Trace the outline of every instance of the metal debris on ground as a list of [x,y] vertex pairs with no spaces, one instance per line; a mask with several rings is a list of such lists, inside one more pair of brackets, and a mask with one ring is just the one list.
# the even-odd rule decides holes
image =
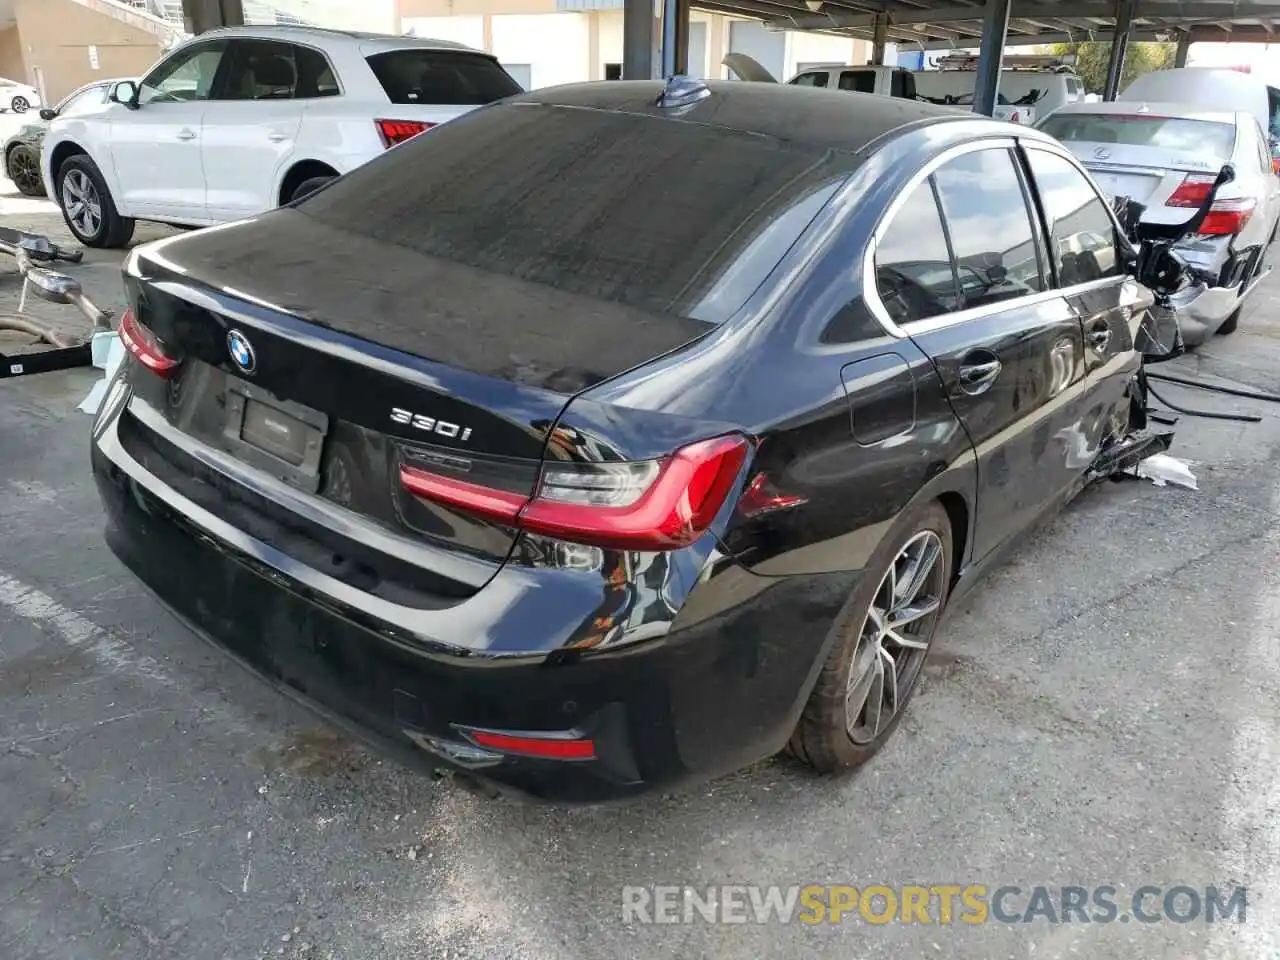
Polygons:
[[125,350],[117,334],[113,331],[99,331],[94,333],[91,341],[92,365],[104,371],[103,377],[96,382],[89,393],[76,409],[82,412],[93,415],[97,413],[105,395],[107,387],[125,357]]

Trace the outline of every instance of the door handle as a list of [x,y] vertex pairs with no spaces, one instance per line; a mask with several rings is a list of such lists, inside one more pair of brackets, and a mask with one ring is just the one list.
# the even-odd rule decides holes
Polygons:
[[967,394],[976,395],[985,392],[997,379],[1002,369],[1002,362],[993,356],[990,360],[962,364],[959,368],[960,389]]
[[1091,347],[1096,351],[1103,354],[1107,349],[1112,339],[1112,331],[1109,325],[1102,323],[1091,328],[1088,335],[1088,339]]
[[282,133],[275,132],[268,135],[268,140],[274,143],[280,143],[290,138],[287,135]]
[[178,132],[177,139],[187,141],[195,139],[196,133],[188,128],[184,128]]

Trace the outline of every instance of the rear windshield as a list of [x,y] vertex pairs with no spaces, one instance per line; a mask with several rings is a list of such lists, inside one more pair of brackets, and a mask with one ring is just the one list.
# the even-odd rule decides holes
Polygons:
[[427,49],[411,48],[369,56],[367,61],[390,101],[395,104],[456,105],[483,105],[522,92],[522,88],[491,58],[475,54]]
[[614,112],[515,103],[498,105],[466,115],[413,138],[300,202],[297,211],[336,229],[352,231],[432,257],[598,299],[718,323],[730,317],[756,291],[857,163],[853,156],[704,124]]
[[1148,147],[1183,153],[1207,155],[1221,161],[1227,161],[1232,154],[1235,138],[1235,125],[1212,121],[1132,115],[1076,113],[1058,113],[1047,118],[1039,129],[1063,141],[1082,141]]

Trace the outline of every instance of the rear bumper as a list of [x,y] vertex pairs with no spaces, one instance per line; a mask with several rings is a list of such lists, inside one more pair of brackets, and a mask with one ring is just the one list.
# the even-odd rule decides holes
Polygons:
[[1174,307],[1184,341],[1189,346],[1197,346],[1203,343],[1216,332],[1241,303],[1241,286],[1228,288],[1206,287],[1181,303],[1175,298]]
[[[847,575],[781,578],[758,577],[733,564],[695,588],[686,605],[704,612],[681,617],[664,636],[613,649],[496,657],[429,644],[386,628],[199,525],[200,509],[186,510],[181,497],[139,469],[113,440],[117,409],[96,425],[91,462],[107,515],[107,542],[119,558],[180,618],[256,672],[338,725],[412,766],[459,771],[507,790],[557,802],[597,802],[633,796],[734,770],[777,752],[785,743],[813,684],[830,622],[851,585]],[[510,757],[460,759],[451,751],[464,742],[457,726],[524,732],[574,732],[596,742],[595,760],[567,761]],[[563,603],[581,605],[583,618],[595,616],[595,605],[567,592]],[[512,615],[504,604],[495,604],[488,614],[496,620]],[[541,625],[530,617],[525,628],[535,635]]]
[[[1256,283],[1258,271],[1258,261],[1265,253],[1264,249],[1252,247],[1238,253],[1233,252],[1226,238],[1214,238],[1223,241],[1214,256],[1187,257],[1193,272],[1204,286],[1189,290],[1174,298],[1174,307],[1184,341],[1188,346],[1197,346],[1207,341],[1240,306]],[[1178,251],[1187,255],[1188,250]]]

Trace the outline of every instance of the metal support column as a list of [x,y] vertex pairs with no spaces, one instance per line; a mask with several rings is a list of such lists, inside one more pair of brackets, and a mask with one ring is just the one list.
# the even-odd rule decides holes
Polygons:
[[973,112],[990,116],[994,114],[1010,14],[1011,0],[986,0],[974,92]]
[[669,78],[676,75],[686,75],[688,71],[688,63],[690,31],[691,0],[663,0],[661,61],[663,78]]
[[623,41],[623,57],[622,78],[628,80],[649,80],[655,77],[656,57],[655,43],[657,25],[654,0],[624,0]]
[[884,64],[885,52],[887,40],[887,32],[888,18],[886,14],[881,13],[874,16],[873,27],[873,43],[872,64],[879,66]]
[[182,7],[185,29],[192,34],[198,34],[211,29],[224,26],[239,26],[245,24],[242,0],[182,0]]
[[1174,65],[1177,69],[1186,67],[1188,58],[1189,51],[1192,41],[1191,33],[1188,31],[1183,31],[1179,36],[1175,53],[1175,60]]
[[1114,101],[1119,93],[1128,41],[1130,36],[1135,5],[1134,0],[1116,0],[1115,24],[1103,97],[1104,101]]

